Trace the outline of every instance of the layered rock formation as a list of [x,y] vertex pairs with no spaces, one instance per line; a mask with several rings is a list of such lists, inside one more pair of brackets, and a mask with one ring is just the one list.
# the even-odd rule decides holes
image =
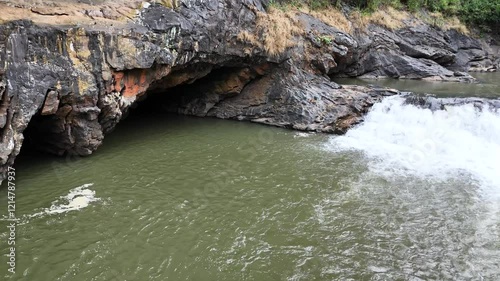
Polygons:
[[396,30],[390,30],[377,25],[371,25],[365,30],[356,33],[355,38],[359,45],[355,52],[352,62],[343,69],[339,75],[351,77],[380,78],[389,77],[403,79],[417,79],[471,82],[475,80],[466,73],[470,71],[497,71],[500,65],[498,47],[490,45],[463,34],[455,30],[444,31],[416,21],[403,28]]
[[467,104],[471,104],[476,108],[482,110],[486,108],[487,109],[498,112],[500,108],[500,99],[469,98],[439,98],[432,96],[425,96],[405,95],[405,103],[417,106],[425,109],[429,109],[433,111],[443,110],[447,107],[454,106],[458,106]]
[[[394,91],[353,86],[340,86],[330,80],[332,76],[397,77],[468,81],[473,80],[465,71],[472,67],[496,68],[496,57],[483,48],[479,41],[451,31],[445,32],[424,26],[391,31],[372,24],[366,32],[345,33],[307,14],[288,15],[285,24],[296,26],[292,33],[281,35],[287,38],[273,38],[266,29],[277,28],[280,19],[270,18],[266,13],[269,0],[196,0],[164,1],[158,4],[121,0],[130,4],[121,13],[125,19],[116,14],[117,6],[65,6],[59,2],[41,8],[19,3],[13,6],[9,0],[4,8],[10,11],[31,11],[34,21],[17,19],[12,15],[0,27],[0,128],[2,141],[0,145],[0,175],[12,165],[22,146],[25,129],[29,126],[31,140],[39,149],[59,155],[68,154],[89,155],[102,144],[104,136],[114,128],[132,106],[149,95],[164,95],[168,109],[183,114],[243,120],[302,130],[339,133],[360,122],[371,105]],[[46,17],[66,17],[53,24]],[[272,26],[263,26],[263,17]],[[72,17],[79,19],[77,23],[71,22]]]

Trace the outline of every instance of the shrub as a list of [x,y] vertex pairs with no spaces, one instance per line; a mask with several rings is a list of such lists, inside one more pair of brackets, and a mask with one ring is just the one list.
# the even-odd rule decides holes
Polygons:
[[500,1],[496,0],[464,0],[461,7],[462,15],[466,20],[470,22],[481,23],[486,23],[491,24],[500,23]]

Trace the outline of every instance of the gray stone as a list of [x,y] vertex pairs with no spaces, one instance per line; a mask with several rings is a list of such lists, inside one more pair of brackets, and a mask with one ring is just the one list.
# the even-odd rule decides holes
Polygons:
[[57,111],[59,106],[59,100],[57,91],[49,91],[45,99],[45,102],[43,106],[41,111],[41,115],[52,115],[56,114]]

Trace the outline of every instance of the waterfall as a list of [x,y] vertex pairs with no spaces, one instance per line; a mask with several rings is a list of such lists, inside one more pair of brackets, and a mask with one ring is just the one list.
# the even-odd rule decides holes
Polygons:
[[460,177],[467,177],[488,192],[488,196],[500,197],[500,100],[493,100],[473,98],[451,98],[443,99],[431,97],[418,97],[409,95],[389,97],[373,107],[363,123],[349,131],[346,135],[329,139],[328,149],[336,151],[361,151],[368,160],[368,165],[373,171],[391,175],[407,175],[444,180]]

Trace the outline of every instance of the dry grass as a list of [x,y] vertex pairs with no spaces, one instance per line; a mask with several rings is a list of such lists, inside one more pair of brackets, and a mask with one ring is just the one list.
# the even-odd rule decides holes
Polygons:
[[355,11],[351,13],[350,18],[357,27],[363,30],[365,30],[369,24],[376,24],[382,26],[391,30],[402,28],[408,25],[404,22],[411,19],[411,15],[405,11],[399,11],[391,7],[386,7],[386,8],[378,10],[376,12],[369,14],[363,14],[359,11]]
[[365,16],[367,22],[380,25],[392,30],[401,28],[405,26],[404,20],[410,19],[410,14],[405,11],[399,11],[391,7],[386,7],[388,8],[378,10],[370,15]]
[[328,24],[346,33],[350,33],[352,25],[345,15],[337,9],[331,8],[318,11],[313,11],[304,6],[299,10],[295,8],[285,9],[279,9],[272,7],[265,13],[257,12],[256,29],[254,34],[247,31],[243,31],[239,33],[237,38],[242,42],[246,42],[263,49],[270,55],[277,55],[284,52],[287,48],[292,47],[296,44],[294,41],[294,36],[304,34],[304,27],[301,22],[297,18],[297,12],[303,12],[315,17]]
[[240,41],[249,43],[256,46],[262,47],[262,45],[261,43],[258,39],[256,35],[245,30],[246,31],[241,31],[238,35],[238,37],[237,37]]
[[264,50],[271,55],[275,55],[284,52],[287,48],[295,45],[293,39],[295,35],[299,35],[303,33],[304,29],[300,22],[296,17],[296,12],[290,11],[286,12],[276,9],[271,9],[266,13],[258,13],[257,20],[257,28],[263,30],[262,37]]
[[366,30],[367,27],[370,22],[369,21],[367,17],[368,16],[363,15],[359,10],[352,11],[349,17],[355,27],[362,30]]
[[468,29],[456,16],[452,17],[446,17],[439,12],[433,13],[422,13],[411,14],[405,11],[399,11],[391,7],[388,7],[382,10],[379,10],[371,14],[363,14],[358,11],[352,12],[349,18],[356,26],[362,30],[365,30],[370,23],[380,25],[392,30],[402,28],[419,22],[419,20],[429,25],[438,27],[444,30],[449,30],[453,29],[464,34],[471,34]]
[[466,35],[470,34],[470,31],[464,23],[462,23],[458,17],[454,16],[455,17],[448,18],[445,20],[445,24],[444,28],[445,30],[449,30],[453,29],[456,30],[461,33]]
[[271,7],[267,13],[257,12],[256,30],[256,34],[252,34],[246,31],[239,32],[238,39],[264,49],[269,55],[277,55],[283,53],[286,49],[295,45],[293,39],[295,35],[303,34],[304,29],[300,22],[296,17],[296,12],[292,11],[283,11]]
[[175,8],[179,7],[179,0],[160,0],[157,2],[164,6],[171,9],[175,9]]
[[470,30],[455,16],[451,17],[446,17],[442,14],[438,12],[432,13],[421,13],[417,14],[418,18],[429,25],[438,27],[446,31],[454,29],[461,33],[466,35],[470,34]]
[[342,31],[346,33],[350,33],[352,29],[352,24],[342,12],[332,7],[326,9],[318,10],[312,10],[307,7],[301,7],[300,11],[319,19],[325,23]]

